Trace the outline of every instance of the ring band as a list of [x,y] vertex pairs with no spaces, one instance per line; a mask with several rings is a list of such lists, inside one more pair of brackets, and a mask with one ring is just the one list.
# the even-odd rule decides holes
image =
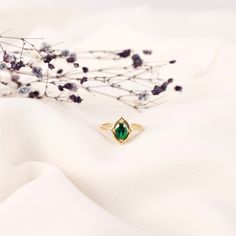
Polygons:
[[100,128],[103,130],[111,130],[116,140],[121,144],[125,142],[129,136],[132,131],[140,131],[143,129],[142,125],[134,123],[130,124],[122,117],[121,118],[117,120],[114,124],[112,123],[104,123],[100,125]]

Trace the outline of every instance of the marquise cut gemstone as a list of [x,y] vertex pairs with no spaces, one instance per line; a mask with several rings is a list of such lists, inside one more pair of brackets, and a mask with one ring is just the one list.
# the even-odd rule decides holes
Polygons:
[[115,135],[118,140],[120,140],[124,141],[128,136],[128,129],[125,125],[124,123],[119,123],[116,129],[115,130]]

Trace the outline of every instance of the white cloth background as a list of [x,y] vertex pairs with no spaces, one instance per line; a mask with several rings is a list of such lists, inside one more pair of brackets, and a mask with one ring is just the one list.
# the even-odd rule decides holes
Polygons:
[[[77,48],[152,48],[156,51],[157,58],[176,58],[178,63],[162,73],[170,73],[183,87],[183,94],[172,94],[166,98],[168,102],[140,114],[121,104],[106,98],[89,96],[81,105],[65,104],[16,98],[0,99],[0,235],[9,236],[21,235],[28,236],[74,235],[93,236],[119,235],[206,236],[236,236],[236,103],[236,34],[234,30],[236,15],[234,11],[220,12],[159,12],[144,6],[133,9],[122,9],[89,15],[78,13],[58,12],[46,13],[42,19],[43,12],[17,11],[15,17],[22,20],[14,22],[8,11],[3,11],[0,17],[6,28],[14,26],[16,32],[34,36],[45,35],[49,40],[60,41],[65,38],[65,44]],[[143,133],[125,145],[120,146],[101,135],[97,129],[98,124],[104,121],[113,121],[122,115],[131,121],[144,124],[145,128]]]

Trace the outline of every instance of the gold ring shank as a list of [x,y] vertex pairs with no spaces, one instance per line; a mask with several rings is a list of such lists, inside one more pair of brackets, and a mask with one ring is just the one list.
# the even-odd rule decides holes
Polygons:
[[113,126],[113,124],[111,123],[104,123],[100,125],[100,128],[104,130],[110,130]]
[[[113,126],[113,124],[111,123],[105,123],[101,124],[100,128],[103,130],[111,130]],[[131,129],[134,130],[139,130],[143,129],[142,125],[136,124],[137,123],[133,123],[131,124],[130,125]]]

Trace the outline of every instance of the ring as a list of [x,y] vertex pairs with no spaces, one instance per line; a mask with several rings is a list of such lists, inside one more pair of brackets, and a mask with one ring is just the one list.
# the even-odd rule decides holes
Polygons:
[[127,139],[132,131],[140,131],[144,128],[141,125],[137,124],[134,123],[130,124],[122,117],[121,118],[117,120],[114,124],[110,123],[105,123],[101,124],[100,128],[103,130],[111,130],[116,140],[121,144],[123,144]]

